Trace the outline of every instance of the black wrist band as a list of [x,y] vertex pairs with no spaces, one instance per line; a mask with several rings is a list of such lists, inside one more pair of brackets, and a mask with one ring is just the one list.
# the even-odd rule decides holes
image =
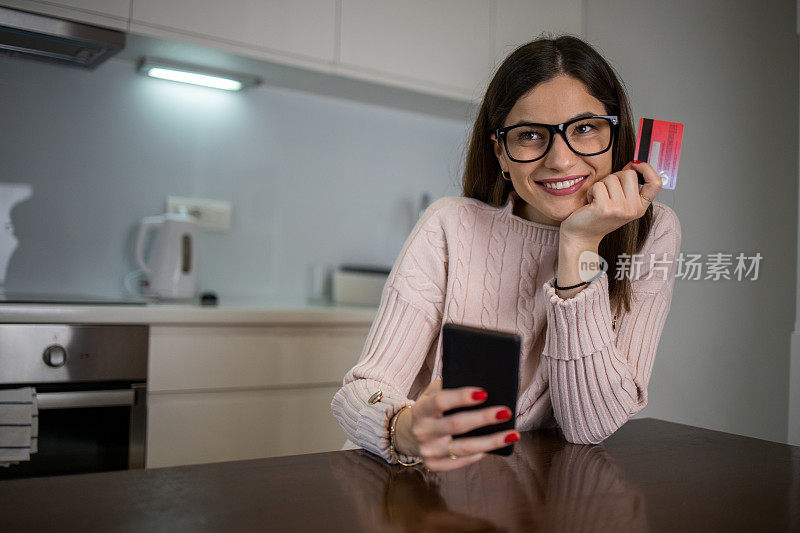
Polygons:
[[563,287],[558,286],[557,281],[557,277],[554,277],[554,288],[558,290],[567,290],[579,287],[590,283],[601,276],[604,271],[601,271],[591,279],[571,286]]

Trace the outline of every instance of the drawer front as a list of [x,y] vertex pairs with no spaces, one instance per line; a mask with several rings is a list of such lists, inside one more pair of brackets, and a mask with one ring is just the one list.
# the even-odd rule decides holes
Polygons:
[[366,326],[274,327],[151,327],[148,378],[149,392],[261,388],[325,385],[341,385],[344,374],[358,361],[370,327]]
[[330,403],[339,386],[324,386],[310,388],[220,392],[151,394],[148,398],[148,435],[146,464],[148,468],[238,460],[339,450],[344,445],[346,438],[331,412]]

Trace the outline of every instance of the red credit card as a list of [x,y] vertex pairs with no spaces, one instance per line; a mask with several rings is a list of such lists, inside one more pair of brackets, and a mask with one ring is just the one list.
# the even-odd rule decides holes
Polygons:
[[[684,124],[645,118],[640,118],[635,151],[635,159],[649,163],[661,177],[664,189],[675,189],[678,170],[678,167]],[[640,173],[638,183],[643,184],[644,180]]]

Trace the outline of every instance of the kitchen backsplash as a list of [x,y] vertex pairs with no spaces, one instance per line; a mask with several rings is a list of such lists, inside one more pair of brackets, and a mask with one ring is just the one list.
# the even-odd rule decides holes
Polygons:
[[141,77],[130,62],[113,59],[92,72],[0,56],[0,182],[32,184],[33,196],[12,209],[11,218],[19,244],[7,267],[6,290],[120,296],[123,276],[134,269],[132,245],[139,218],[164,212],[166,195],[227,200],[233,204],[233,225],[231,233],[203,233],[198,244],[201,290],[213,290],[222,295],[285,299],[305,297],[311,264],[355,263],[391,266],[415,221],[424,191],[433,199],[458,193],[470,123],[263,86],[240,93],[230,93]]

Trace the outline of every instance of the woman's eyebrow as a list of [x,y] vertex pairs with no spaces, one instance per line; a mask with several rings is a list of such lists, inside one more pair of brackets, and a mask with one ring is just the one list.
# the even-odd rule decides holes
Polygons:
[[[593,116],[597,116],[600,114],[588,111],[585,111],[574,116],[566,120],[565,122],[572,120]],[[537,123],[539,122],[531,120],[520,120],[513,124],[513,126],[524,124]]]

